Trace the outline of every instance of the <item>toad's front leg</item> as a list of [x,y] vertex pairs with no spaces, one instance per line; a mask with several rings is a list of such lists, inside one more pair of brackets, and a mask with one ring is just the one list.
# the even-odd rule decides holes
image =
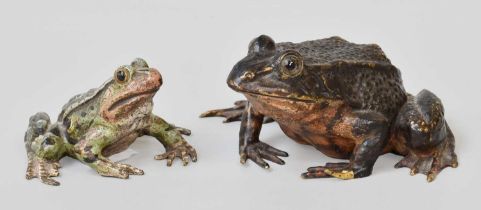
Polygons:
[[277,149],[269,145],[264,143],[259,140],[259,136],[262,126],[264,118],[262,114],[256,112],[253,108],[248,102],[247,107],[242,115],[241,125],[239,135],[239,148],[240,160],[243,165],[248,158],[255,162],[259,166],[268,169],[269,165],[264,159],[281,165],[285,164],[283,160],[277,156],[286,157],[289,155],[285,152]]
[[[201,118],[208,117],[223,117],[226,119],[222,122],[226,123],[238,121],[242,121],[242,116],[248,106],[248,101],[246,100],[241,100],[234,102],[234,107],[230,108],[220,109],[210,110],[201,114],[200,116]],[[263,122],[263,123],[267,123],[274,122],[273,118],[268,117],[264,117]]]
[[346,180],[347,179],[360,178],[368,176],[372,173],[373,167],[379,155],[381,155],[388,141],[387,136],[389,123],[385,117],[377,112],[369,111],[361,111],[352,113],[340,118],[339,122],[333,122],[334,125],[329,132],[336,136],[346,139],[350,139],[357,143],[357,145],[354,149],[349,162],[343,163],[328,163],[324,166],[312,167],[302,174],[302,178],[320,178],[333,177]]
[[177,127],[172,124],[168,123],[164,120],[158,116],[152,115],[151,118],[151,124],[144,132],[145,134],[156,138],[160,142],[165,146],[166,152],[162,154],[155,156],[155,159],[160,160],[166,159],[168,167],[172,165],[173,161],[176,157],[181,159],[184,166],[189,163],[189,159],[193,162],[197,162],[197,154],[195,149],[190,145],[187,142],[181,135],[190,135],[190,130],[183,128]]

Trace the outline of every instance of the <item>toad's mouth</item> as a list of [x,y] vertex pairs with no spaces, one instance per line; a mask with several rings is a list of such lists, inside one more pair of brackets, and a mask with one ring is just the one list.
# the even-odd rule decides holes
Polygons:
[[257,98],[262,98],[260,97],[266,98],[270,98],[283,100],[300,101],[298,102],[314,103],[323,100],[323,98],[314,98],[306,96],[300,96],[292,94],[290,95],[278,95],[271,93],[263,93],[259,92],[247,91],[241,90],[243,91],[237,90],[237,92],[251,96]]
[[141,102],[143,102],[152,98],[158,90],[158,88],[156,88],[146,91],[133,93],[129,94],[126,94],[122,96],[113,103],[111,104],[107,110],[110,112],[114,110],[126,108],[129,110],[136,107],[135,105]]
[[254,97],[261,97],[279,99],[295,101],[304,102],[318,102],[326,99],[322,97],[314,97],[300,94],[290,93],[286,90],[280,90],[277,88],[269,88],[265,87],[257,89],[258,90],[253,90],[250,88],[244,88],[235,83],[229,80],[228,85],[232,90],[233,90],[240,93],[250,95]]

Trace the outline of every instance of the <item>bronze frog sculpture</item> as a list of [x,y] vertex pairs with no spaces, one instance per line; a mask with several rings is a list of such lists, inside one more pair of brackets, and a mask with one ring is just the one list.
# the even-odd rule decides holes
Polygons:
[[305,178],[315,178],[334,177],[342,179],[351,179],[369,176],[378,157],[389,152],[405,156],[402,160],[395,165],[396,168],[407,167],[411,169],[411,174],[422,173],[426,175],[429,182],[433,181],[438,173],[447,166],[457,167],[457,158],[454,152],[455,139],[445,119],[443,106],[439,98],[427,90],[423,90],[415,96],[405,92],[400,72],[385,55],[379,46],[372,44],[355,44],[338,37],[295,43],[288,42],[276,43],[268,36],[262,34],[249,43],[247,56],[237,63],[228,76],[227,83],[230,88],[243,94],[248,100],[236,102],[233,108],[214,110],[203,113],[201,117],[221,116],[226,118],[225,122],[241,121],[239,147],[241,163],[249,159],[264,168],[270,168],[266,160],[282,165],[284,161],[278,157],[288,157],[287,153],[272,147],[258,139],[263,123],[275,121],[286,135],[299,143],[313,146],[320,151],[330,157],[349,160],[349,162],[328,163],[324,166],[311,167],[301,176]]
[[174,126],[152,113],[153,105],[152,99],[162,84],[162,78],[158,70],[149,67],[143,59],[136,59],[129,65],[121,66],[114,72],[114,76],[98,88],[92,89],[85,93],[74,96],[63,108],[59,115],[56,123],[51,124],[49,116],[45,113],[39,112],[31,117],[25,137],[25,142],[28,158],[28,164],[26,178],[31,179],[37,176],[44,184],[55,185],[60,184],[50,177],[58,176],[59,160],[65,156],[69,156],[86,164],[95,170],[101,175],[126,179],[131,175],[140,175],[145,174],[142,170],[126,164],[111,161],[107,158],[112,155],[123,151],[139,137],[145,135],[155,137],[166,149],[166,153],[155,156],[157,160],[167,159],[167,165],[171,166],[174,159],[179,156],[186,166],[191,158],[194,163],[197,159],[196,151],[184,139],[181,135],[190,135],[190,130]]

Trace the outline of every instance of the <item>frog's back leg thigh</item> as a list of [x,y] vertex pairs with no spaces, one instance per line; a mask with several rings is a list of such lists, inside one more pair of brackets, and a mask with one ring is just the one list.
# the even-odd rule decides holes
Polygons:
[[369,176],[372,172],[373,167],[377,159],[382,153],[384,148],[387,144],[388,139],[387,137],[389,126],[388,120],[380,113],[372,111],[363,110],[344,114],[338,121],[331,124],[335,125],[327,131],[330,135],[353,140],[356,144],[350,159],[349,163],[341,164],[340,163],[334,164],[329,163],[325,166],[313,167],[309,168],[307,173],[301,175],[306,178],[336,177],[342,179],[346,179],[359,178]]
[[412,175],[419,173],[427,175],[427,180],[431,181],[447,166],[456,167],[458,163],[454,149],[455,139],[453,134],[444,118],[444,110],[440,99],[429,91],[423,90],[415,96],[409,96],[407,102],[401,109],[397,117],[393,127],[390,145],[395,153],[403,154],[406,157],[396,164],[396,168],[406,167],[410,168]]

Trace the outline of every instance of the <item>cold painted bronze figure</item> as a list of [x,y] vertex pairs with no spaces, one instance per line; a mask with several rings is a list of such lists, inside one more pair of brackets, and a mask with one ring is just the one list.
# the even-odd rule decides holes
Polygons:
[[203,113],[201,117],[221,116],[226,118],[225,122],[241,121],[239,149],[241,164],[250,159],[263,168],[270,168],[266,160],[283,165],[284,161],[278,157],[288,157],[287,153],[272,147],[258,139],[263,123],[276,121],[287,136],[302,144],[311,145],[329,157],[346,159],[350,161],[308,168],[302,177],[307,178],[335,177],[342,179],[351,179],[369,176],[378,157],[389,152],[405,156],[402,160],[395,165],[396,168],[409,167],[412,175],[419,173],[425,174],[429,183],[447,166],[456,167],[458,163],[454,148],[455,139],[445,119],[443,106],[439,98],[427,90],[423,90],[415,96],[405,92],[400,72],[385,55],[379,46],[372,44],[354,44],[337,37],[299,43],[275,43],[269,36],[261,35],[249,44],[248,54],[234,66],[227,80],[228,87],[245,95],[247,101],[238,101],[233,108],[214,110]]
[[131,175],[140,175],[144,173],[141,169],[125,164],[111,161],[107,157],[125,150],[140,136],[147,135],[155,138],[166,147],[166,153],[155,156],[157,160],[167,159],[167,165],[171,166],[173,161],[176,157],[181,158],[185,166],[190,160],[195,162],[197,158],[196,152],[184,139],[181,135],[190,135],[190,130],[174,126],[152,113],[153,103],[152,99],[162,84],[162,77],[156,69],[150,68],[144,60],[136,59],[131,64],[119,67],[114,73],[114,77],[99,87],[73,97],[63,108],[56,123],[51,124],[49,116],[45,113],[39,112],[30,118],[28,129],[25,135],[25,142],[28,158],[28,165],[26,175],[26,179],[39,178],[44,184],[55,185],[60,184],[50,177],[58,176],[59,160],[65,156],[70,156],[88,165],[101,175],[126,179]]

